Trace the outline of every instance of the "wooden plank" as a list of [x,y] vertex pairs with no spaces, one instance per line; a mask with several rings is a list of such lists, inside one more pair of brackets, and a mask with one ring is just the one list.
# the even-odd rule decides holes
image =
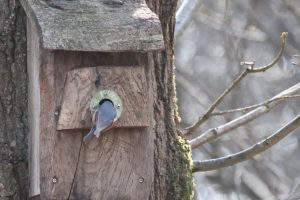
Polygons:
[[[93,140],[87,144],[82,146],[81,153],[79,158],[79,152],[83,137],[86,132],[76,130],[60,131],[56,130],[58,118],[54,113],[62,107],[63,99],[63,91],[66,80],[67,74],[71,70],[82,68],[84,66],[94,67],[101,65],[112,66],[118,63],[123,66],[147,65],[147,58],[146,54],[136,53],[96,53],[60,51],[52,52],[41,49],[40,75],[39,79],[40,83],[40,120],[39,124],[40,140],[40,199],[67,199],[74,178],[73,188],[69,199],[128,199],[133,200],[148,199],[153,181],[154,172],[152,168],[147,166],[154,166],[154,140],[155,134],[152,128],[153,124],[150,120],[150,127],[144,128],[124,128],[114,129]],[[146,81],[149,76],[146,71]],[[75,171],[76,167],[78,169],[75,177]],[[154,104],[150,102],[148,106]],[[148,87],[146,90],[149,93]]]
[[[67,199],[68,194],[76,167],[76,161],[78,157],[79,148],[82,140],[82,136],[81,132],[75,132],[78,134],[69,134],[62,131],[59,135],[56,130],[58,117],[55,114],[58,108],[61,104],[62,97],[63,83],[65,79],[66,72],[74,68],[74,63],[80,62],[81,57],[72,57],[75,53],[70,53],[69,59],[65,59],[68,61],[73,60],[60,69],[56,69],[57,63],[64,63],[61,61],[59,62],[56,58],[56,52],[49,51],[42,48],[40,48],[40,58],[41,60],[39,68],[40,71],[39,76],[40,101],[39,140],[40,147],[39,151],[40,179],[40,199]],[[57,194],[55,189],[58,184],[61,188],[58,194]],[[57,184],[55,181],[57,177]]]
[[[144,127],[149,126],[150,121],[149,117],[148,100],[147,83],[143,66],[135,67],[126,67],[124,66],[120,67],[112,66],[108,67],[100,66],[101,67],[96,67],[76,69],[68,72],[64,90],[64,94],[62,106],[57,127],[58,130],[76,129],[90,129],[92,125],[91,122],[91,112],[89,108],[91,98],[97,90],[107,89],[115,91],[119,95],[122,100],[123,106],[123,110],[121,116],[115,124],[114,128],[139,127]],[[99,88],[97,89],[96,84],[95,84],[99,77]]]
[[80,161],[78,175],[76,176],[74,188],[77,188],[73,193],[74,199],[109,199],[113,200],[117,199],[124,200],[145,200],[149,199],[149,195],[153,184],[153,168],[148,166],[153,166],[154,146],[153,148],[154,132],[149,128],[143,128],[141,129],[135,128],[129,129],[115,129],[106,133],[98,140],[92,140],[89,144],[84,146],[84,150]]
[[39,128],[40,106],[40,99],[39,76],[40,57],[39,46],[39,38],[35,29],[27,18],[27,61],[28,83],[28,111],[29,139],[29,183],[30,181],[29,196],[31,197],[40,194],[40,179],[39,156],[39,134],[40,132]]
[[159,50],[164,48],[164,42],[160,22],[158,18],[148,7],[144,0],[79,0],[75,1],[55,0],[20,0],[27,14],[35,24],[34,25],[39,29],[42,40],[43,47],[47,49],[58,50],[91,51],[104,51],[108,52],[125,51],[146,51]]

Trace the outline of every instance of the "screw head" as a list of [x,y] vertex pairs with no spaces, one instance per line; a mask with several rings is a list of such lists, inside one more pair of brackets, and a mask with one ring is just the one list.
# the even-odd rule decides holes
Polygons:
[[115,106],[117,107],[115,108],[120,109],[120,105],[119,104]]
[[58,182],[58,179],[55,175],[52,179],[52,183],[54,183],[54,184]]
[[139,177],[139,183],[143,183],[144,182],[144,178],[143,177]]

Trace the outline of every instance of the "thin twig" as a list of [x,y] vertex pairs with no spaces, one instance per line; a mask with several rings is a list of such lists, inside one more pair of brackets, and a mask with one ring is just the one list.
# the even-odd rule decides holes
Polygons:
[[239,127],[257,118],[263,114],[268,112],[274,107],[281,102],[285,100],[284,99],[280,99],[281,97],[293,95],[299,92],[300,92],[300,82],[277,95],[272,98],[273,99],[278,98],[278,100],[270,103],[266,105],[263,105],[237,118],[231,121],[219,126],[215,128],[209,129],[199,136],[189,141],[190,144],[192,148],[195,148],[211,141],[238,127]]
[[187,135],[192,133],[211,116],[211,114],[217,106],[221,103],[225,96],[233,90],[249,73],[252,73],[263,72],[269,69],[276,64],[276,63],[280,58],[284,50],[288,33],[284,31],[281,35],[281,45],[280,49],[278,53],[272,61],[268,64],[264,66],[255,68],[254,66],[254,62],[244,62],[240,63],[247,66],[244,70],[233,82],[228,88],[226,88],[224,92],[215,100],[204,114],[198,118],[197,122],[192,125],[192,126],[185,128],[186,132],[185,130],[184,134]]
[[186,128],[187,131],[186,134],[190,134],[194,132],[200,125],[210,117],[210,115],[213,111],[221,102],[224,98],[240,81],[248,74],[248,70],[246,68],[234,81],[218,98],[218,99],[213,102],[213,103],[208,109],[205,113],[205,114],[200,117],[199,118],[195,124],[190,127]]
[[215,116],[228,114],[232,113],[241,112],[245,113],[250,111],[256,108],[263,106],[269,106],[267,105],[275,101],[288,99],[299,98],[300,96],[300,95],[292,95],[290,96],[285,96],[273,98],[260,103],[245,107],[233,109],[221,111],[219,111],[211,113],[211,116]]
[[192,15],[197,8],[201,5],[201,1],[197,0],[184,0],[176,13],[176,20],[175,33],[174,37],[177,38],[181,35],[188,26],[188,25],[191,20]]
[[234,26],[227,26],[228,5],[226,4],[225,12],[219,13],[205,6],[203,2],[199,0],[183,0],[176,14],[175,38],[176,39],[182,35],[186,30],[189,26],[191,22],[191,18],[197,11],[197,15],[195,18],[196,21],[201,23],[211,28],[221,32],[228,35],[232,35],[238,38],[260,42],[265,41],[267,35],[261,31],[257,30],[253,30],[249,29],[245,30],[244,26],[240,25],[243,23],[238,19],[233,19],[231,23],[236,25]]
[[267,65],[260,67],[251,69],[251,72],[254,73],[259,72],[263,72],[269,69],[276,64],[282,55],[284,50],[286,41],[288,34],[288,32],[283,32],[281,35],[281,47],[278,53],[271,63],[270,63]]
[[214,170],[233,165],[249,159],[263,152],[271,147],[280,141],[286,136],[300,126],[300,115],[296,117],[282,128],[270,136],[254,145],[249,148],[238,153],[234,154],[228,156],[215,159],[211,159],[202,161],[194,161],[193,170],[193,172],[208,171]]

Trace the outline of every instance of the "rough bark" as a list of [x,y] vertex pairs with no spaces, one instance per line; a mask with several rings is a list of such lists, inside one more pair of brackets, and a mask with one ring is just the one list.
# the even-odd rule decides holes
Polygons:
[[[1,199],[26,199],[28,190],[27,177],[27,96],[26,55],[25,22],[24,14],[20,7],[14,8],[11,0],[1,0],[0,17],[0,72],[1,77],[0,94],[0,119],[2,123],[0,125],[0,191]],[[152,114],[155,123],[153,129],[155,133],[155,150],[154,154],[155,160],[153,168],[155,175],[149,199],[156,199],[160,200],[165,199],[180,200],[191,199],[193,192],[193,181],[191,167],[191,157],[190,148],[186,141],[177,135],[175,119],[176,115],[174,75],[173,56],[173,39],[175,19],[176,0],[170,1],[150,0],[147,3],[152,10],[157,13],[161,21],[164,36],[165,46],[165,50],[159,53],[158,52],[148,53],[148,62],[152,67],[146,69],[150,77],[153,95],[152,97],[154,110]]]
[[155,144],[155,175],[153,191],[150,199],[177,199],[179,200],[192,199],[193,195],[193,187],[194,185],[192,176],[190,160],[191,160],[191,154],[190,147],[183,138],[177,135],[175,119],[179,117],[177,116],[176,103],[175,70],[173,62],[174,50],[173,52],[175,20],[175,14],[177,2],[176,0],[165,1],[159,0],[148,0],[147,2],[149,7],[159,16],[162,26],[165,45],[165,50],[161,53],[154,53],[150,62],[153,62],[154,67],[150,69],[154,77],[153,79],[154,95],[154,115],[156,137]]
[[0,3],[0,82],[0,164],[0,199],[25,199],[28,195],[28,190],[27,151],[27,86],[26,63],[26,23],[24,11],[19,7],[14,7],[12,0],[1,0]]

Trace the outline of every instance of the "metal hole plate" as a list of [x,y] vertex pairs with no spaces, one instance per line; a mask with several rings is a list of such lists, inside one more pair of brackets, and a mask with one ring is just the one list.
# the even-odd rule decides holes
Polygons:
[[113,102],[115,109],[116,107],[117,112],[117,116],[115,119],[115,121],[120,117],[123,109],[122,101],[118,94],[115,92],[111,90],[98,90],[93,96],[90,102],[90,109],[92,113],[96,111],[99,104],[102,100],[107,99]]

